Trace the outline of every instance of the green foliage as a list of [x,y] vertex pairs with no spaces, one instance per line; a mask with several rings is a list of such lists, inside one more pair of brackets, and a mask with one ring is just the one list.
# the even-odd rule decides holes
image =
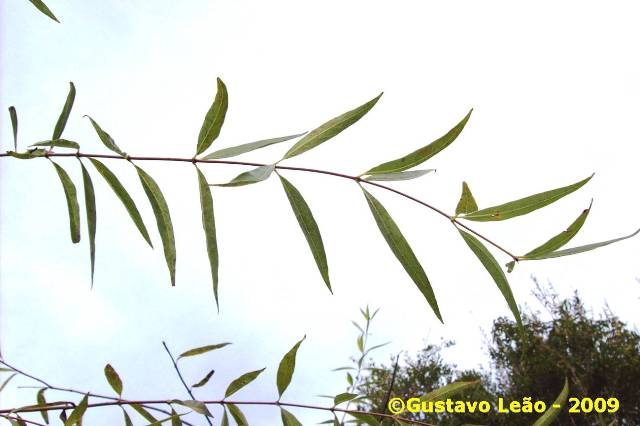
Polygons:
[[73,82],[70,82],[70,87],[68,95],[62,110],[54,128],[53,134],[51,139],[54,141],[60,139],[65,127],[72,109],[76,94],[76,90]]
[[69,224],[71,239],[72,243],[78,243],[80,240],[80,218],[79,207],[76,188],[68,174],[64,169],[55,162],[51,161],[56,171],[64,190],[69,216]]
[[42,0],[29,0],[38,10],[51,19],[59,23],[60,22],[53,13]]
[[200,155],[207,150],[219,135],[224,122],[228,106],[228,96],[227,89],[223,81],[219,77],[217,80],[217,92],[214,101],[206,115],[200,131],[198,139],[196,155]]
[[305,133],[298,134],[274,138],[267,139],[222,149],[202,157],[202,160],[210,160],[228,158],[233,157],[262,148],[294,139],[304,135]]

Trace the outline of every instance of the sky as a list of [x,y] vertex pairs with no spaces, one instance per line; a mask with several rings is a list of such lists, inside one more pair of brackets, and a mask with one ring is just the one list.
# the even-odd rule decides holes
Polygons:
[[[76,83],[77,97],[64,137],[81,143],[83,152],[107,153],[83,114],[90,114],[131,155],[193,157],[202,120],[214,97],[219,76],[229,90],[229,109],[224,126],[212,149],[309,130],[383,92],[381,100],[363,119],[327,143],[283,164],[356,174],[421,147],[444,134],[474,108],[470,121],[456,143],[423,165],[438,172],[393,186],[453,213],[465,179],[482,208],[596,176],[581,190],[542,210],[501,223],[471,223],[472,227],[515,252],[523,254],[565,228],[594,200],[587,222],[570,247],[626,235],[640,227],[637,187],[640,98],[637,11],[637,2],[553,1],[524,2],[342,1],[173,1],[46,2],[62,22],[56,25],[25,0],[5,0],[0,5],[0,111],[14,104],[19,114],[19,147],[49,138],[67,94],[69,81]],[[305,334],[293,381],[283,400],[327,404],[315,395],[344,392],[344,375],[329,371],[345,364],[356,350],[357,331],[350,322],[364,305],[381,309],[373,324],[372,343],[392,342],[373,356],[378,363],[444,339],[457,342],[445,355],[463,368],[488,367],[485,343],[494,319],[511,313],[490,277],[447,220],[416,204],[374,187],[371,192],[383,203],[403,231],[432,282],[445,322],[441,325],[382,239],[360,191],[351,181],[296,172],[282,173],[304,194],[322,231],[335,295],[328,293],[277,179],[246,187],[213,189],[220,258],[220,313],[216,313],[201,224],[196,174],[191,165],[138,162],[159,183],[170,206],[177,242],[177,284],[171,288],[152,212],[132,167],[119,160],[106,162],[127,187],[143,215],[156,249],[147,247],[113,193],[91,166],[98,207],[95,285],[90,289],[88,245],[83,213],[81,243],[70,244],[65,199],[54,170],[44,159],[31,161],[0,158],[0,341],[4,358],[55,384],[109,394],[101,369],[110,362],[123,378],[126,398],[187,398],[160,343],[165,340],[175,354],[206,343],[233,342],[231,347],[181,362],[188,381],[195,382],[215,367],[213,382],[196,394],[200,399],[219,398],[229,381],[247,371],[268,367],[258,380],[237,394],[237,399],[276,399],[275,375],[280,358]],[[635,328],[639,324],[638,238],[596,251],[562,259],[522,263],[508,277],[519,306],[541,309],[531,294],[533,275],[566,297],[577,289],[596,314],[606,306]],[[246,169],[238,166],[202,166],[209,182],[223,182]],[[33,403],[34,391],[14,388],[2,393],[2,407]],[[288,149],[286,143],[244,156],[245,161],[274,162]],[[276,409],[246,409],[248,419],[274,425],[279,417]],[[12,149],[11,126],[6,112],[0,117],[1,150]],[[121,416],[116,409],[91,413],[91,425],[108,425]],[[58,160],[81,190],[81,174],[75,159]],[[327,415],[293,410],[305,424],[323,420]],[[510,259],[492,251],[501,265]]]

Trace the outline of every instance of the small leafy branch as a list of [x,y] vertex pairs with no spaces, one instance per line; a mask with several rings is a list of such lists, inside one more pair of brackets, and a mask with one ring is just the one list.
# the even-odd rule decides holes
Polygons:
[[[80,143],[61,138],[77,93],[72,82],[67,98],[50,139],[34,143],[25,152],[18,152],[18,117],[14,107],[9,108],[13,131],[14,150],[0,154],[0,158],[34,159],[42,157],[51,162],[61,182],[67,202],[71,240],[74,244],[80,241],[80,211],[76,187],[69,175],[53,158],[75,157],[81,167],[89,244],[92,284],[95,266],[95,241],[97,218],[95,192],[90,174],[82,160],[87,159],[119,198],[144,240],[153,248],[149,233],[135,202],[116,175],[99,159],[124,159],[133,165],[154,213],[170,277],[171,285],[175,285],[176,263],[175,237],[168,203],[156,181],[136,163],[143,161],[184,162],[193,164],[197,174],[206,247],[210,266],[214,296],[218,307],[218,248],[211,187],[239,187],[264,181],[274,174],[278,176],[299,225],[306,239],[324,283],[332,291],[326,254],[318,225],[307,203],[300,192],[281,172],[292,171],[322,174],[352,181],[360,187],[377,225],[391,250],[425,298],[438,319],[443,321],[433,289],[424,269],[396,223],[382,204],[365,187],[374,187],[394,193],[427,208],[446,219],[458,232],[492,277],[520,326],[520,313],[505,274],[498,262],[481,241],[488,243],[511,259],[507,266],[509,273],[519,261],[555,258],[592,250],[635,236],[640,229],[629,235],[597,243],[561,250],[580,230],[592,207],[585,210],[563,231],[524,255],[516,255],[461,221],[496,222],[527,214],[553,203],[579,189],[590,180],[591,176],[573,184],[557,188],[495,206],[479,209],[467,183],[463,181],[460,199],[453,216],[427,202],[380,182],[399,181],[418,178],[429,173],[432,169],[415,169],[453,143],[461,133],[471,116],[472,110],[457,124],[440,138],[402,157],[383,163],[357,175],[303,167],[288,166],[281,163],[314,148],[335,137],[368,113],[379,100],[382,94],[361,105],[326,122],[310,132],[262,140],[206,153],[220,134],[228,108],[228,91],[222,80],[218,79],[216,96],[203,122],[197,142],[195,155],[191,158],[132,156],[123,151],[111,136],[91,117],[87,117],[103,145],[115,154],[89,154],[80,152]],[[228,158],[298,138],[280,160],[270,164],[230,160]],[[201,164],[228,164],[254,167],[240,174],[227,183],[210,184],[200,168]],[[76,152],[54,152],[54,148],[70,149]]]

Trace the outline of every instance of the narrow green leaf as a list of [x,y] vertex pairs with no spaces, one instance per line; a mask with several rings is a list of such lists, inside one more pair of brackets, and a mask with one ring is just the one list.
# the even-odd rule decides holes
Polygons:
[[216,305],[219,313],[218,284],[218,276],[219,260],[217,244],[215,220],[212,195],[210,188],[205,177],[198,167],[196,169],[198,176],[199,190],[202,216],[202,224],[204,232],[211,273],[213,289]]
[[324,281],[330,291],[332,291],[330,281],[327,260],[323,242],[319,228],[308,205],[300,192],[287,180],[283,177],[279,175],[280,180],[299,225],[306,239],[317,266]]
[[563,389],[554,402],[551,407],[549,407],[541,417],[537,419],[533,426],[546,426],[551,425],[561,412],[566,403],[568,398],[569,390],[568,380],[565,378]]
[[519,310],[509,284],[505,275],[497,261],[480,241],[472,235],[459,229],[461,235],[469,247],[487,270],[501,292],[514,316],[521,330],[523,329],[523,326]]
[[64,426],[80,425],[83,417],[87,409],[88,403],[88,395],[85,395],[81,401],[71,413],[66,421],[65,420]]
[[96,169],[102,176],[120,200],[139,231],[147,243],[152,247],[153,247],[146,227],[134,201],[119,180],[103,163],[96,159],[88,158]]
[[85,117],[89,118],[90,121],[95,130],[103,144],[110,150],[126,158],[126,153],[121,150],[110,135],[101,128],[98,123],[94,121],[92,117],[86,115]]
[[540,193],[500,205],[479,210],[461,217],[465,219],[475,221],[497,221],[504,220],[526,214],[546,206],[570,194],[585,185],[593,176],[593,175],[574,184]]
[[37,148],[39,149],[37,149],[29,150],[29,151],[22,153],[14,152],[10,151],[6,153],[12,157],[25,160],[28,159],[36,158],[45,156],[46,152],[46,150]]
[[216,370],[212,370],[198,382],[191,387],[195,387],[193,388],[201,387],[207,384],[208,382],[214,374]]
[[379,229],[386,241],[392,251],[428,302],[438,319],[442,322],[442,318],[439,309],[435,295],[425,272],[407,241],[396,224],[382,204],[371,194],[362,187],[365,197]]
[[69,222],[71,239],[73,243],[78,243],[80,240],[80,225],[79,206],[77,198],[77,192],[75,186],[66,171],[56,163],[52,161],[53,164],[63,187],[66,199],[69,216]]
[[334,405],[336,406],[344,402],[346,402],[352,400],[359,396],[356,394],[350,393],[346,392],[348,393],[342,393],[334,397]]
[[196,155],[200,155],[210,147],[214,140],[218,137],[225,119],[228,106],[228,95],[226,86],[219,77],[217,80],[217,92],[214,101],[206,115],[199,134]]
[[130,417],[128,413],[122,408],[124,418],[125,426],[133,426],[133,422],[132,422]]
[[478,206],[466,182],[462,182],[462,193],[459,201],[455,211],[455,215],[467,214],[478,210]]
[[363,335],[359,335],[357,339],[357,344],[358,350],[362,353],[364,350],[364,342],[363,344],[364,337]]
[[52,138],[53,140],[57,140],[61,137],[67,122],[75,100],[76,90],[73,82],[70,82],[70,87],[68,95],[65,103],[55,126]]
[[205,346],[192,349],[185,352],[181,354],[178,358],[178,360],[185,357],[189,357],[198,355],[206,353],[215,350],[219,349],[231,344],[232,343],[225,342],[225,343],[210,345]]
[[302,425],[299,421],[293,414],[281,407],[281,417],[283,424],[283,426],[302,426]]
[[46,5],[45,3],[40,0],[29,0],[38,10],[51,19],[59,23],[60,22],[53,13]]
[[95,240],[97,219],[95,195],[94,187],[90,175],[81,160],[80,162],[83,179],[85,202],[90,251],[91,273],[91,286],[93,287],[95,264]]
[[387,345],[391,343],[392,342],[387,342],[383,344],[379,344],[367,349],[364,353],[365,356],[374,350],[378,349]]
[[106,364],[104,368],[104,373],[107,380],[109,384],[116,393],[120,396],[123,390],[123,384],[118,374],[115,370],[110,364]]
[[292,135],[262,140],[222,149],[214,152],[202,158],[204,160],[210,160],[234,157],[249,152],[275,144],[281,143],[293,139],[297,138],[306,134],[304,131],[303,133]]
[[256,379],[265,369],[266,368],[246,373],[231,382],[227,388],[225,392],[225,398],[230,396]]
[[35,143],[30,145],[30,147],[37,147],[41,146],[52,147],[57,147],[75,149],[77,150],[80,149],[80,145],[76,142],[64,139],[58,139],[56,140],[47,140]]
[[229,426],[228,414],[227,413],[226,407],[223,406],[223,415],[220,426]]
[[422,176],[435,171],[435,169],[426,169],[422,170],[416,170],[400,172],[385,173],[375,174],[369,175],[364,177],[363,180],[370,181],[401,181],[415,179]]
[[283,357],[280,362],[277,372],[277,386],[280,399],[291,381],[295,368],[297,351],[301,343],[306,339],[306,334],[302,339],[297,342]]
[[172,409],[171,414],[171,425],[174,426],[182,426],[183,423],[182,422],[180,417],[176,412],[176,411]]
[[534,257],[528,257],[521,260],[535,260],[553,258],[577,254],[589,251],[605,246],[627,239],[631,238],[640,233],[640,228],[634,232],[626,236],[621,237],[605,241],[576,247],[552,252]]
[[208,417],[213,417],[209,411],[207,407],[203,402],[192,400],[172,400],[172,402],[189,408],[197,413],[204,415]]
[[2,391],[15,376],[17,376],[18,373],[14,373],[7,377],[7,378],[0,386],[0,392],[2,392]]
[[9,110],[10,118],[12,126],[14,143],[14,151],[17,151],[17,145],[18,123],[18,119],[16,110],[14,106],[11,106],[7,109]]
[[145,408],[138,404],[130,404],[130,406],[144,418],[148,421],[151,422],[157,422],[158,420],[145,409]]
[[405,156],[379,165],[367,171],[363,174],[371,174],[390,173],[404,171],[416,166],[424,162],[434,156],[454,142],[464,128],[470,117],[473,110],[470,110],[468,114],[454,127],[447,133],[443,136],[429,144]]
[[354,380],[353,381],[353,377],[348,371],[346,374],[346,379],[349,385],[349,386],[353,386]]
[[222,184],[215,184],[211,186],[230,187],[243,186],[245,185],[254,184],[268,179],[275,169],[275,165],[264,165],[266,166],[261,166],[246,172],[241,173],[229,182]]
[[379,422],[376,418],[369,414],[363,413],[358,413],[350,412],[349,415],[353,417],[359,421],[364,423],[369,426],[380,426]]
[[176,250],[174,233],[172,223],[168,206],[164,197],[159,187],[153,178],[138,166],[135,166],[137,172],[141,183],[151,205],[156,218],[157,227],[163,244],[165,258],[169,270],[171,285],[175,285]]
[[248,422],[246,418],[240,409],[236,405],[232,404],[226,404],[227,409],[228,409],[235,421],[238,426],[249,426]]
[[382,95],[382,92],[378,96],[366,103],[356,108],[330,120],[310,132],[299,141],[284,155],[283,159],[294,157],[307,151],[321,144],[337,135],[360,119],[375,105]]
[[423,401],[429,402],[442,401],[457,395],[466,390],[474,387],[478,385],[480,381],[476,380],[477,381],[460,381],[451,383],[440,388],[434,390],[424,395],[420,399]]
[[[43,406],[47,404],[46,399],[44,394],[47,389],[43,388],[38,391],[36,396],[37,402],[38,405]],[[43,409],[40,413],[42,417],[46,424],[49,424],[49,420],[48,411]]]

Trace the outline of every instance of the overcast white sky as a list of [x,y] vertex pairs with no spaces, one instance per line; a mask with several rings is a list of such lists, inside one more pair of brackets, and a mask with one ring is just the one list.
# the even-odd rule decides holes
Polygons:
[[[5,0],[1,7],[1,150],[12,147],[7,107],[15,104],[20,117],[20,145],[49,138],[72,80],[79,91],[64,137],[81,142],[83,152],[105,152],[83,114],[90,114],[132,155],[193,156],[202,119],[215,94],[216,76],[226,81],[230,99],[226,123],[213,148],[305,131],[384,92],[379,104],[357,124],[324,145],[286,163],[356,174],[425,145],[455,125],[472,106],[474,113],[458,142],[426,164],[439,172],[397,187],[452,212],[463,180],[468,181],[481,208],[571,183],[596,172],[595,178],[580,191],[544,210],[503,223],[471,225],[516,252],[524,253],[566,227],[594,197],[593,212],[573,245],[623,236],[640,227],[638,186],[640,63],[637,52],[637,2],[553,1],[524,2],[500,1],[227,1],[47,1],[62,22],[56,25],[23,0]],[[250,187],[213,189],[220,254],[221,313],[216,315],[201,227],[196,175],[190,164],[139,163],[158,181],[169,203],[177,238],[177,286],[171,289],[152,213],[132,167],[117,160],[108,163],[129,189],[142,212],[157,249],[149,250],[113,193],[91,168],[98,202],[96,287],[90,292],[88,246],[83,215],[83,241],[70,244],[65,199],[53,168],[45,161],[0,160],[1,345],[5,358],[56,384],[108,393],[101,368],[110,361],[125,380],[125,398],[185,397],[160,343],[165,339],[176,353],[203,344],[232,341],[234,346],[184,363],[186,377],[193,382],[212,367],[218,372],[199,398],[218,398],[230,380],[247,371],[267,367],[266,372],[237,398],[275,399],[275,372],[281,356],[305,333],[294,380],[284,400],[323,403],[314,395],[343,392],[343,376],[327,371],[344,364],[355,349],[356,332],[349,322],[365,304],[382,309],[374,326],[373,342],[393,341],[376,355],[379,362],[402,350],[412,352],[443,337],[458,342],[446,355],[464,368],[486,364],[484,341],[494,318],[510,312],[492,280],[449,223],[420,206],[382,191],[373,191],[397,221],[430,276],[445,320],[442,326],[381,238],[357,185],[330,177],[285,173],[310,203],[324,238],[335,296],[327,292],[280,186],[275,179]],[[552,283],[563,296],[577,289],[596,312],[606,305],[633,325],[639,324],[638,239],[570,258],[521,264],[509,276],[518,304],[533,306],[531,274]],[[210,181],[224,181],[243,169],[229,166],[204,166]],[[34,392],[22,390],[3,393],[2,406],[30,403]],[[288,147],[280,145],[245,157],[250,161],[276,161]],[[276,423],[277,410],[246,410],[260,424]],[[119,411],[92,413],[90,425],[109,425]],[[80,189],[81,175],[75,159],[60,160]],[[299,413],[305,424],[325,418],[317,413]],[[501,264],[509,260],[495,252]]]

